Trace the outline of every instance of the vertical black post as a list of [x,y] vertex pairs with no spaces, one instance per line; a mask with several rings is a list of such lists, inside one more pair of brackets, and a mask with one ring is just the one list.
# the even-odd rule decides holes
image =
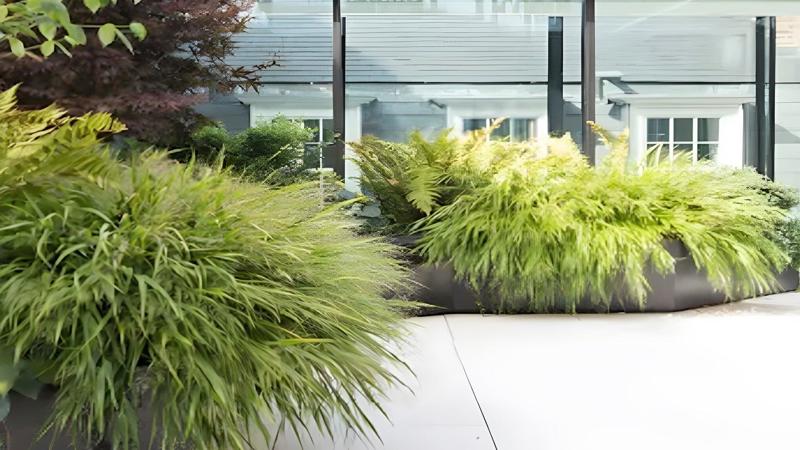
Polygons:
[[776,137],[776,94],[777,38],[777,29],[776,16],[769,17],[769,117],[768,124],[769,128],[768,139],[768,144],[766,154],[766,168],[765,175],[774,181],[775,175],[775,159]]
[[756,22],[756,103],[758,149],[757,168],[758,172],[774,180],[776,111],[776,52],[777,42],[776,17],[757,17]]
[[766,174],[766,162],[768,126],[766,85],[767,81],[767,37],[766,39],[768,17],[758,17],[756,20],[756,76],[755,80],[756,98],[756,118],[757,148],[756,169],[761,175]]
[[548,50],[548,130],[551,135],[555,134],[559,135],[563,133],[564,109],[563,50],[564,45],[563,32],[563,17],[549,17]]
[[596,41],[595,0],[583,0],[582,25],[582,75],[581,79],[582,89],[582,151],[593,165],[595,163],[596,139],[588,122],[596,122],[595,104],[596,100]]
[[335,139],[329,150],[330,156],[328,166],[333,168],[335,173],[340,177],[345,178],[345,146],[344,142],[345,136],[345,66],[346,24],[345,20],[341,15],[341,9],[340,0],[333,0],[333,73],[332,80],[333,124]]

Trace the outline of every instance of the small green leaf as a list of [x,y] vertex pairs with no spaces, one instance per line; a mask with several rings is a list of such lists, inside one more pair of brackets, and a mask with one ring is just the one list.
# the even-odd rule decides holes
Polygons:
[[72,55],[69,51],[64,45],[57,41],[54,41],[55,46],[61,50],[64,54],[70,57],[72,57]]
[[133,53],[133,48],[131,43],[129,39],[118,29],[116,29],[116,35],[126,48],[132,53]]
[[55,45],[54,41],[50,40],[43,42],[40,49],[41,53],[44,57],[48,57],[53,54],[55,49]]
[[105,47],[113,43],[117,35],[117,28],[114,24],[108,23],[101,26],[97,33],[99,39],[104,48]]
[[8,39],[10,47],[12,53],[19,58],[25,56],[25,48],[23,43],[18,39],[13,37],[9,37]]
[[94,13],[95,13],[103,6],[101,0],[84,0],[83,2],[86,7]]
[[5,5],[0,5],[0,20],[5,19],[8,15],[8,7]]
[[130,23],[129,27],[131,32],[135,37],[141,41],[145,39],[147,35],[147,29],[142,23],[134,21]]
[[65,28],[70,38],[80,45],[85,45],[87,42],[87,38],[85,33],[82,27],[77,25],[71,24],[65,27]]
[[55,23],[51,22],[41,22],[38,27],[40,33],[48,40],[53,40],[55,37],[57,31],[57,27]]

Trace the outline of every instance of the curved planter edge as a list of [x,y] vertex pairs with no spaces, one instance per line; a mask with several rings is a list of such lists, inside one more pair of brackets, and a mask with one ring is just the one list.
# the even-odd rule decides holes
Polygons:
[[[665,241],[664,246],[676,260],[674,273],[664,276],[651,269],[645,274],[651,287],[643,309],[635,302],[629,299],[615,299],[608,309],[592,305],[588,300],[581,303],[577,308],[577,313],[607,313],[676,312],[744,300],[745,296],[728,298],[722,293],[714,289],[703,272],[698,269],[685,246],[680,241]],[[479,297],[490,297],[490,295],[479,295],[465,282],[456,278],[451,265],[429,265],[416,261],[412,261],[413,280],[421,286],[415,293],[414,299],[432,306],[418,312],[419,316],[459,313],[494,313],[493,305],[482,303]],[[776,275],[778,289],[775,293],[790,292],[798,289],[800,282],[800,274],[797,270],[788,269]],[[414,236],[402,236],[393,240],[396,244],[408,248],[413,248],[418,238]]]

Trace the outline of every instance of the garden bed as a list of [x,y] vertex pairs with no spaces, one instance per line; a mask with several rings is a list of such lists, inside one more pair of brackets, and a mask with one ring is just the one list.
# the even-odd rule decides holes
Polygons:
[[[647,270],[646,277],[651,288],[643,308],[635,301],[625,298],[615,298],[608,308],[602,305],[594,305],[586,298],[577,308],[576,313],[661,312],[674,312],[722,304],[745,299],[744,295],[731,298],[713,288],[703,272],[699,271],[686,248],[682,243],[675,241],[665,241],[664,245],[676,261],[674,273],[664,276],[653,270]],[[457,279],[453,269],[448,265],[431,265],[423,263],[420,259],[412,257],[411,262],[414,279],[419,284],[414,299],[432,306],[420,311],[419,315],[429,315],[459,313],[498,313],[496,300],[490,292],[476,292],[467,282]],[[778,286],[776,293],[797,290],[800,283],[800,276],[796,270],[787,269],[776,275]],[[394,243],[412,249],[418,239],[413,236],[396,237]],[[555,313],[569,312],[562,309],[553,311]]]

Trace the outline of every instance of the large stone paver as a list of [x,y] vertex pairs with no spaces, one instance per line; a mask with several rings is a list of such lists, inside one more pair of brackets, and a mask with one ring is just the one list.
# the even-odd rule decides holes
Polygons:
[[[413,391],[400,387],[392,389],[383,405],[391,422],[375,411],[370,414],[383,442],[361,442],[345,429],[338,429],[337,439],[333,442],[315,433],[314,439],[304,438],[302,444],[304,449],[348,450],[378,448],[394,450],[454,449],[461,450],[490,450],[494,448],[488,432],[452,343],[451,337],[444,317],[411,318],[409,343],[402,351],[403,359],[413,368],[414,375],[401,371],[403,380]],[[292,435],[283,435],[275,450],[294,450],[302,447]],[[258,450],[270,448],[262,445]]]
[[[556,315],[485,316],[459,315],[413,319],[411,345],[403,351],[417,378],[406,376],[416,394],[400,389],[392,390],[384,405],[393,423],[373,414],[384,443],[364,444],[340,429],[336,443],[317,437],[313,443],[306,440],[305,449],[488,450],[496,447],[501,450],[800,450],[800,294],[785,294],[751,301],[674,314]],[[300,449],[300,443],[284,435],[276,450]]]
[[628,450],[673,450],[800,449],[800,294],[785,294],[764,299],[681,313],[656,315],[554,316],[451,316],[447,318],[458,349],[499,450]]

